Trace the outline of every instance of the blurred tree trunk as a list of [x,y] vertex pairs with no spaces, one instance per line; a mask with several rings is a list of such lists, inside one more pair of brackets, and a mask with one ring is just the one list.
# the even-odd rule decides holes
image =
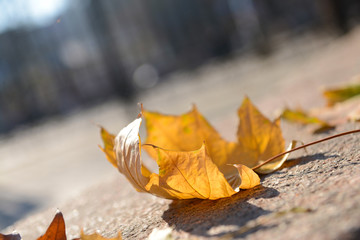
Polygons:
[[110,24],[112,24],[108,20],[104,6],[104,2],[102,1],[92,0],[89,6],[90,8],[90,15],[89,17],[90,21],[90,25],[93,31],[93,35],[95,38],[97,43],[100,50],[102,60],[106,68],[107,75],[114,88],[115,94],[119,96],[125,100],[131,101],[134,97],[135,93],[135,89],[127,72],[118,53],[117,48],[116,39],[112,36]]

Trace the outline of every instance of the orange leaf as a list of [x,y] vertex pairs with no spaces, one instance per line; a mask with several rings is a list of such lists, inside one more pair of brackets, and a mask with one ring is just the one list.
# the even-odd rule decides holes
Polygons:
[[45,234],[38,238],[37,240],[66,240],[65,224],[63,216],[61,212],[59,211],[58,211],[55,216],[53,220],[49,226]]

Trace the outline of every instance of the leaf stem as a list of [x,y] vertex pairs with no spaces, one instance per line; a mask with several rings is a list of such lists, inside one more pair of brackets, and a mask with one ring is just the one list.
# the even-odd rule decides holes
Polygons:
[[251,169],[253,170],[257,169],[279,157],[280,157],[288,153],[293,152],[306,147],[313,145],[335,138],[355,133],[359,133],[360,131],[360,129],[356,129],[358,130],[354,130],[345,132],[331,136],[315,141],[311,142],[306,144],[292,149],[281,153],[274,156],[268,159],[262,163],[257,165]]

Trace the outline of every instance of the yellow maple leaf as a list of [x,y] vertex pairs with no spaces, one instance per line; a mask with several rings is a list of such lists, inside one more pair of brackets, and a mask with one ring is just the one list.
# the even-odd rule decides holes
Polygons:
[[[194,107],[192,111],[179,116],[163,115],[159,113],[143,111],[143,114],[146,121],[147,138],[145,143],[163,147],[164,148],[179,151],[186,151],[198,149],[204,141],[213,161],[225,175],[230,172],[234,173],[235,169],[228,164],[242,164],[251,168],[261,163],[269,158],[285,151],[285,142],[281,132],[280,123],[279,118],[272,122],[261,114],[261,113],[251,102],[246,96],[238,112],[240,123],[237,132],[237,142],[228,142],[221,137],[218,133]],[[268,173],[279,168],[279,163],[284,161],[288,156],[284,156],[271,162],[256,170],[259,173]],[[149,154],[156,160],[156,155],[152,149],[145,148]]]
[[[102,130],[102,136],[105,146],[103,150],[107,155],[108,160],[113,163],[111,156],[115,155],[117,168],[139,192],[147,192],[161,197],[173,199],[188,199],[192,198],[213,199],[228,197],[236,193],[240,188],[247,189],[260,184],[260,177],[250,168],[255,167],[271,157],[284,152],[284,140],[281,133],[279,118],[273,122],[263,116],[249,100],[245,98],[238,112],[240,123],[237,133],[238,142],[226,142],[198,111],[195,107],[189,112],[179,116],[165,115],[153,112],[143,111],[143,115],[146,121],[147,137],[144,149],[156,160],[159,167],[159,174],[151,172],[141,164],[141,142],[139,134],[139,130],[142,120],[141,116],[120,131],[115,139],[114,152],[107,151],[107,147],[113,140],[109,141],[110,134]],[[288,154],[256,169],[260,173],[269,173],[279,168],[287,158]]]

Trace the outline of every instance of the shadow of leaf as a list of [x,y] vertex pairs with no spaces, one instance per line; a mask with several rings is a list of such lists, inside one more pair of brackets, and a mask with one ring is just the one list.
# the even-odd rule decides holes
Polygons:
[[211,228],[219,226],[224,227],[228,226],[239,227],[244,226],[249,221],[257,218],[262,215],[269,214],[270,212],[247,202],[248,199],[253,198],[271,198],[276,196],[280,193],[275,189],[259,186],[252,189],[241,191],[229,198],[220,199],[215,201],[209,200],[201,200],[197,199],[193,200],[175,200],[169,205],[169,209],[164,212],[162,216],[163,220],[173,227],[177,230],[181,230],[193,234],[208,237],[216,235],[208,233]]

